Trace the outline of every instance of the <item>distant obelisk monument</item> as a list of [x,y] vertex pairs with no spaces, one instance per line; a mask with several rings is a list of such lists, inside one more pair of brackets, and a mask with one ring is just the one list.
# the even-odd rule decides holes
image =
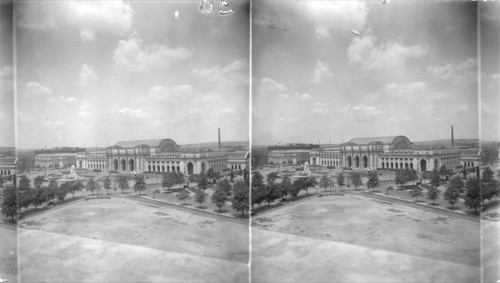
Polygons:
[[455,145],[454,141],[454,137],[453,124],[451,127],[451,146],[454,147]]
[[220,128],[218,128],[218,149],[221,149],[221,139]]

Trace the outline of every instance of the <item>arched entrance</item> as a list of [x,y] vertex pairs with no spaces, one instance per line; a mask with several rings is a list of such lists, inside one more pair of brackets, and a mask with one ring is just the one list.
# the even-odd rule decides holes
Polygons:
[[436,158],[434,161],[434,168],[439,170],[438,161]]
[[134,171],[135,169],[134,167],[135,163],[134,165],[134,161],[135,160],[131,159],[129,161],[129,169],[130,171]]
[[421,172],[426,172],[427,170],[427,164],[426,160],[421,160],[420,162],[420,166]]
[[313,157],[312,164],[313,165],[317,165],[316,162],[316,157]]
[[348,156],[347,157],[347,167],[352,167],[352,159],[350,155]]
[[123,159],[121,161],[121,169],[122,171],[126,171],[126,161],[127,160]]
[[360,164],[360,160],[359,156],[355,156],[354,161],[354,167],[358,168]]
[[114,159],[113,164],[113,170],[118,171],[119,168],[118,161],[117,159]]
[[79,168],[80,168],[84,167],[81,165],[83,164],[82,161],[79,161]]
[[192,175],[193,173],[194,166],[193,163],[189,162],[187,165],[187,171],[188,175]]
[[366,168],[368,167],[368,157],[367,156],[363,156],[363,167]]
[[201,171],[204,172],[205,172],[206,166],[204,162],[202,162],[201,165]]

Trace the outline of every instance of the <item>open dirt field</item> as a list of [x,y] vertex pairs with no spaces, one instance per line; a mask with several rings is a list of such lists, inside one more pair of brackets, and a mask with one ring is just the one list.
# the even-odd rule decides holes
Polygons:
[[15,226],[0,224],[0,237],[1,241],[0,246],[0,278],[9,280],[7,282],[17,282],[17,235],[16,231]]
[[480,248],[479,221],[465,216],[452,216],[411,207],[405,205],[358,195],[348,194],[344,196],[330,196],[319,198],[313,198],[259,215],[253,221],[256,229],[252,229],[252,279],[256,281],[374,281],[427,282],[431,281],[472,282],[479,282]]
[[20,247],[19,253],[21,281],[111,281],[115,282],[146,281],[189,281],[248,282],[248,224],[242,221],[189,212],[166,206],[160,206],[125,198],[115,198],[107,200],[82,201],[35,215],[20,221],[19,239]]

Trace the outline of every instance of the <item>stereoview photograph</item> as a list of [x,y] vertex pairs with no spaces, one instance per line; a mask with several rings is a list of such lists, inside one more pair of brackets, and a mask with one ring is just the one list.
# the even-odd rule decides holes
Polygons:
[[500,189],[499,184],[500,2],[478,1],[448,1],[208,0],[56,1],[0,0],[0,172],[0,282],[497,282],[500,278]]

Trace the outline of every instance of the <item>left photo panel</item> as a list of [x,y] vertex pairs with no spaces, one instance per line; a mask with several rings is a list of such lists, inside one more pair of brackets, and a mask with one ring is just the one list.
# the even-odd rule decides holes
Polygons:
[[219,282],[249,282],[248,172],[249,168],[249,1],[191,1],[16,1],[14,9],[16,30],[18,182],[20,205],[18,212],[18,281],[113,282],[184,282],[188,281]]
[[17,282],[18,269],[17,271],[18,248],[16,222],[17,218],[18,205],[17,196],[15,188],[16,180],[16,166],[17,162],[15,146],[15,122],[14,85],[13,26],[13,6],[12,1],[0,1],[0,204],[2,213],[0,217],[0,282]]

